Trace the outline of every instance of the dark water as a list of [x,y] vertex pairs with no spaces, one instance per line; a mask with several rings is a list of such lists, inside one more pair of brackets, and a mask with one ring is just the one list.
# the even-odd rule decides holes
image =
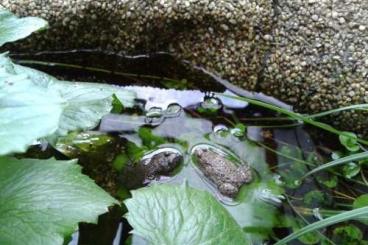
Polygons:
[[[268,239],[272,245],[276,238],[281,238],[293,231],[289,226],[280,224],[279,216],[288,216],[304,225],[309,222],[317,221],[321,216],[326,217],[323,211],[313,208],[323,206],[326,210],[338,208],[336,203],[343,205],[347,200],[336,197],[335,192],[348,192],[355,184],[342,181],[341,185],[330,188],[312,176],[301,183],[299,178],[319,162],[325,161],[336,147],[336,137],[307,127],[297,122],[289,120],[274,112],[236,100],[219,95],[212,92],[233,93],[206,73],[178,61],[166,54],[157,54],[128,57],[123,55],[85,50],[59,53],[55,52],[26,55],[13,55],[17,59],[30,59],[49,62],[71,63],[82,67],[68,67],[64,65],[31,65],[63,79],[112,83],[136,92],[138,99],[135,108],[118,115],[106,115],[91,137],[101,140],[101,147],[88,151],[83,151],[84,146],[69,142],[77,153],[63,150],[64,141],[59,144],[59,150],[64,157],[72,157],[77,154],[86,174],[90,175],[100,185],[120,200],[130,197],[129,190],[155,182],[180,183],[187,181],[190,186],[211,192],[232,215],[239,225],[250,230],[261,227],[265,232],[274,234]],[[193,149],[199,146],[207,146],[214,147],[233,159],[241,163],[248,163],[255,172],[256,180],[254,184],[244,185],[235,200],[221,195],[216,188],[198,169],[191,156]],[[183,154],[184,160],[180,167],[168,176],[142,183],[141,178],[135,179],[124,176],[116,166],[118,158],[129,156],[129,145],[141,150],[143,156],[160,149],[175,149]],[[113,208],[109,213],[101,216],[97,225],[80,223],[79,232],[74,234],[70,244],[146,244],[140,237],[128,235],[131,228],[122,215],[127,211],[123,208]],[[326,196],[327,202],[322,204],[318,201],[312,201],[306,205],[302,198],[312,190],[318,190]],[[255,244],[260,244],[263,237],[256,232],[252,238]],[[318,178],[330,180],[330,174],[321,174]],[[259,94],[259,98],[269,101],[271,99]],[[108,140],[100,139],[101,135],[107,135]],[[279,183],[284,188],[280,188],[271,183]],[[363,192],[367,190],[357,187],[358,191]],[[238,125],[246,125],[245,131]],[[292,244],[303,244],[298,240]],[[103,164],[96,166],[95,161]],[[331,231],[325,230],[326,236]]]

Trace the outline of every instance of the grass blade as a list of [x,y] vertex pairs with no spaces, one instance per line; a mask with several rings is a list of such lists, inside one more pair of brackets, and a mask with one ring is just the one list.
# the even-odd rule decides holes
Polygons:
[[363,159],[368,158],[368,152],[361,152],[363,153],[359,153],[351,155],[338,159],[335,160],[322,165],[312,170],[303,176],[303,178],[305,178],[317,172],[324,170],[328,168],[334,167],[339,165],[344,164],[349,162]]
[[[349,135],[345,132],[338,130],[335,128],[327,124],[313,120],[310,116],[306,116],[299,113],[294,112],[268,103],[263,102],[259,100],[236,96],[221,94],[223,96],[230,98],[248,102],[248,103],[256,105],[264,108],[269,109],[282,114],[289,116],[289,117],[302,122],[309,124],[337,135],[343,135],[347,137],[352,137]],[[368,141],[363,139],[358,138],[357,140],[358,142],[363,144],[368,145]]]
[[309,232],[310,232],[341,222],[355,218],[364,216],[368,216],[368,207],[364,207],[360,208],[345,212],[322,220],[311,224],[306,226],[299,230],[286,237],[274,244],[275,245],[283,245]]
[[348,110],[357,110],[368,111],[368,104],[356,104],[358,105],[353,105],[339,108],[323,112],[315,114],[310,115],[306,115],[307,117],[312,118],[317,118],[326,116],[332,114]]

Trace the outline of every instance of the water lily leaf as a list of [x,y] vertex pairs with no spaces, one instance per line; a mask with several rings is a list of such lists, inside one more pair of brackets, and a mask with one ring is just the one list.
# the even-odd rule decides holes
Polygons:
[[162,184],[140,189],[132,192],[132,198],[125,201],[128,211],[127,218],[129,222],[134,228],[133,233],[142,237],[152,244],[249,244],[241,228],[226,210],[209,193],[191,188],[185,185],[178,186],[174,185]]
[[68,161],[25,159],[20,160],[3,156],[0,161],[0,244],[11,244],[15,245],[32,244],[63,244],[64,238],[70,235],[77,227],[79,222],[96,222],[99,214],[106,212],[108,207],[118,202],[111,197],[86,176],[81,174],[81,167],[75,163],[75,160]]
[[47,22],[42,19],[34,17],[19,18],[10,12],[0,7],[0,46],[8,42],[12,42],[17,40],[22,39],[28,36],[32,33],[36,31],[47,27]]

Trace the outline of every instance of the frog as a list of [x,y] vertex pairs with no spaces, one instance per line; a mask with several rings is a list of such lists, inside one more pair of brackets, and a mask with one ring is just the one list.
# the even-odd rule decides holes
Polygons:
[[252,182],[252,172],[250,166],[246,163],[239,165],[237,165],[231,161],[221,154],[209,149],[197,149],[194,151],[194,155],[197,159],[197,164],[202,173],[215,185],[220,193],[225,196],[232,198],[236,197],[242,185],[248,183]]
[[151,180],[163,175],[168,175],[182,162],[183,158],[181,154],[177,152],[169,151],[165,151],[158,153],[149,158],[141,160],[139,164],[144,168],[145,176],[146,179]]
[[162,176],[170,176],[172,172],[175,168],[179,166],[183,159],[183,157],[181,153],[174,151],[168,151],[163,151],[141,159],[136,162],[132,162],[127,164],[122,171],[119,178],[122,185],[129,189],[136,189],[142,187],[147,184],[156,179],[158,179]]

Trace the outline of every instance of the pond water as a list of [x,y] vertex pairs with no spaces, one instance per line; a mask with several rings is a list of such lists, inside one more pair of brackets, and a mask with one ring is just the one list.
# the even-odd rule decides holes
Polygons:
[[[158,182],[177,184],[185,182],[190,186],[210,192],[230,213],[256,244],[262,244],[266,240],[270,244],[307,224],[343,211],[350,207],[351,199],[368,191],[362,184],[326,171],[302,180],[302,176],[320,163],[328,161],[332,152],[339,150],[335,136],[307,127],[299,122],[292,121],[274,112],[225,96],[247,92],[224,86],[223,80],[164,54],[129,56],[88,50],[63,52],[46,52],[35,54],[17,54],[12,57],[56,76],[72,80],[112,83],[137,92],[136,108],[105,116],[98,127],[93,132],[73,133],[57,142],[57,151],[46,150],[42,153],[39,146],[35,146],[28,154],[42,154],[59,158],[79,158],[85,173],[93,178],[102,187],[120,200],[130,197],[129,191]],[[101,216],[97,225],[80,224],[79,232],[74,234],[70,244],[146,244],[144,240],[128,232],[132,229],[122,215],[127,211],[123,208],[112,208],[109,213]],[[244,173],[251,175],[251,180],[245,178],[243,182],[214,178],[210,171],[204,169],[195,153],[198,149],[215,153],[214,158],[220,158],[222,166],[216,166],[229,175],[231,179],[239,178],[239,169],[243,166],[250,166]],[[318,233],[304,236],[291,244],[317,244],[322,239],[333,236],[333,226]],[[168,166],[152,169],[147,167],[160,152],[165,157],[173,157]],[[260,94],[252,94],[256,98],[289,108],[281,102]],[[365,234],[368,229],[355,221],[349,223],[359,227]],[[231,191],[219,189],[230,184]]]

